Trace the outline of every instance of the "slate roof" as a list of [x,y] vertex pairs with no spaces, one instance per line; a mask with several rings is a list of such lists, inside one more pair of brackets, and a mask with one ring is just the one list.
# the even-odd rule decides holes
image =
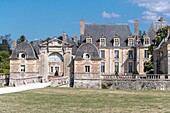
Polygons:
[[26,59],[37,59],[37,57],[33,47],[32,47],[30,43],[25,41],[26,42],[23,42],[16,46],[12,53],[10,57],[10,59],[18,59],[18,54],[21,53],[21,52],[26,54],[26,56],[27,54]]
[[[73,45],[72,50],[72,54],[75,55],[77,50],[78,46],[71,36],[66,35],[66,42],[72,44]],[[59,36],[58,39],[63,41],[63,37],[61,36]]]
[[83,54],[86,53],[90,54],[91,58],[91,60],[97,60],[101,59],[99,53],[98,49],[97,48],[94,44],[90,43],[85,43],[81,44],[79,48],[78,48],[76,53],[75,60],[82,59],[83,59]]
[[107,47],[113,47],[113,43],[115,42],[112,42],[114,37],[116,36],[116,35],[120,37],[120,47],[124,47],[127,46],[127,40],[128,36],[131,36],[132,34],[128,25],[126,24],[85,24],[84,36],[83,34],[81,37],[81,42],[84,42],[86,38],[86,36],[90,35],[91,37],[92,35],[92,40],[93,44],[97,45],[97,43],[100,39],[102,35],[105,37],[106,37],[106,43]]
[[166,27],[168,25],[166,21],[160,22],[162,21],[156,21],[152,23],[148,31],[148,36],[150,37],[151,41],[151,44],[153,44],[153,41],[152,40],[155,39],[156,32],[161,28]]

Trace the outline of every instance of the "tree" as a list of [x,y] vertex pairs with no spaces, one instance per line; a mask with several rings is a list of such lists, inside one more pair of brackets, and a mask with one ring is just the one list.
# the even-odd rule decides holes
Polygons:
[[153,68],[153,63],[150,61],[145,61],[144,64],[144,72],[150,73],[150,72]]
[[17,44],[21,44],[19,43],[26,41],[26,39],[24,35],[21,35],[19,39],[17,40]]
[[158,46],[162,40],[163,39],[168,35],[168,29],[170,29],[170,26],[165,26],[167,27],[161,28],[156,32],[155,45]]

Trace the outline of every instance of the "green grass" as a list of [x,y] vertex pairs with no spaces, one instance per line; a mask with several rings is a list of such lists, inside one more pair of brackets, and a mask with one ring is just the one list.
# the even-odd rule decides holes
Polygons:
[[61,88],[43,88],[45,89],[40,89],[32,90],[21,92],[9,94],[0,95],[0,112],[3,113],[64,113],[100,113],[109,113],[113,112],[132,113],[130,112],[136,113],[140,112],[147,113],[165,112],[170,113],[170,91],[145,91],[123,90],[111,90],[83,89]]

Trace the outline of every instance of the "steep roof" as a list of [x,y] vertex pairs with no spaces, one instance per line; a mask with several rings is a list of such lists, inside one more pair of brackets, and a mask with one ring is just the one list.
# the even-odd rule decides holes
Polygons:
[[156,32],[161,28],[166,27],[168,25],[166,21],[161,22],[163,21],[156,21],[152,23],[148,31],[148,36],[149,36],[151,40],[151,45],[153,43],[152,40],[155,39]]
[[26,59],[37,59],[34,49],[30,43],[28,42],[23,42],[21,43],[15,47],[15,48],[12,53],[10,57],[10,59],[18,59],[18,54],[21,53],[25,53],[27,55]]
[[101,38],[102,34],[105,38],[106,36],[106,43],[107,47],[111,47],[113,46],[112,41],[114,37],[114,36],[118,35],[116,36],[120,37],[120,46],[122,47],[126,46],[126,41],[127,37],[132,35],[132,34],[128,25],[126,24],[85,24],[85,28],[84,35],[81,36],[81,40],[82,42],[85,41],[87,35],[88,37],[88,35],[92,36],[92,40],[93,44],[97,45],[97,41]]
[[76,54],[75,59],[83,59],[83,54],[86,53],[90,54],[91,58],[91,60],[99,60],[100,58],[99,52],[97,48],[94,44],[90,43],[85,43],[81,44],[79,48],[77,50]]

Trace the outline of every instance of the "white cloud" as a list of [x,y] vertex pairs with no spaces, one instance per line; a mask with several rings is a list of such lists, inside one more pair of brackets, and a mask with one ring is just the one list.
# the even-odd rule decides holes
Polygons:
[[170,4],[170,0],[129,0],[136,4],[140,7],[143,7],[149,10],[149,11],[156,12],[165,12],[170,11],[170,6],[169,8]]
[[128,20],[128,23],[134,23],[134,21],[135,20],[132,19]]
[[144,11],[142,15],[142,19],[145,19],[145,21],[149,21],[149,20],[153,21],[154,19],[154,21],[159,19],[160,16],[158,15],[163,15],[167,17],[170,17],[170,12],[169,14],[170,10],[170,0],[129,0],[133,3],[136,4],[140,7],[143,7],[147,10],[145,11]]
[[148,11],[145,11],[144,13],[143,11],[142,18],[148,21],[151,21],[149,20],[153,21],[158,20],[159,17],[156,13]]
[[116,13],[112,12],[113,13],[109,13],[105,11],[102,12],[102,17],[105,18],[116,18],[120,17],[120,15]]

